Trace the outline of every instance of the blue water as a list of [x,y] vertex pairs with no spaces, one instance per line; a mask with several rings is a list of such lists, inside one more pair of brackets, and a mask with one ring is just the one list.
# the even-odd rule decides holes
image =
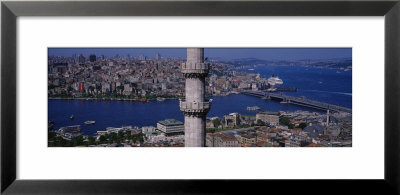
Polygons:
[[347,71],[330,69],[299,67],[279,66],[265,66],[263,67],[252,68],[255,70],[238,70],[241,71],[245,71],[251,73],[260,73],[261,77],[268,78],[273,74],[283,80],[285,86],[298,88],[298,92],[284,92],[285,94],[293,96],[304,96],[310,99],[333,104],[351,108],[352,106],[352,70]]
[[[81,125],[84,134],[89,135],[94,135],[97,130],[103,130],[108,127],[119,127],[127,125],[138,126],[140,127],[150,125],[155,126],[158,121],[168,118],[174,118],[183,122],[183,114],[179,111],[178,100],[167,100],[162,102],[152,101],[146,103],[123,101],[103,101],[81,100],[48,100],[48,120],[55,122],[54,128],[57,129],[63,126],[74,125]],[[298,92],[285,93],[295,96],[305,96],[310,99],[326,102],[351,108],[352,102],[352,76],[351,71],[336,73],[337,70],[297,67],[268,66],[256,68],[254,71],[244,70],[250,72],[258,72],[264,77],[268,77],[273,74],[277,75],[284,81],[284,85],[298,88]],[[255,115],[258,111],[246,111],[247,106],[257,106],[264,110],[275,111],[294,111],[298,110],[317,111],[311,109],[292,105],[284,104],[274,101],[266,101],[255,97],[238,94],[219,97],[213,97],[212,107],[207,117],[218,116],[222,116],[234,112]],[[84,125],[83,123],[88,120],[92,120],[96,121],[96,125]],[[75,117],[74,120],[68,119],[72,113]]]

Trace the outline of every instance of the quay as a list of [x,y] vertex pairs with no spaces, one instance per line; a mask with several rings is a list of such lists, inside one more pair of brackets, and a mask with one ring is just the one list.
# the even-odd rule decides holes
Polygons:
[[352,109],[344,107],[326,103],[310,100],[303,96],[301,97],[289,96],[282,93],[275,93],[260,91],[252,91],[247,90],[240,92],[243,94],[258,97],[264,99],[268,99],[272,100],[279,101],[282,103],[286,103],[305,107],[322,110],[327,110],[339,112],[343,112],[352,113]]

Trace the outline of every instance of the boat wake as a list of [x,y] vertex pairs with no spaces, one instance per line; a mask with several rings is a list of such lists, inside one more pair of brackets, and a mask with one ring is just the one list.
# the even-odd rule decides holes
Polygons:
[[352,96],[352,93],[338,92],[327,91],[315,90],[302,90],[305,91],[310,92],[323,93],[327,93],[336,94],[345,95]]

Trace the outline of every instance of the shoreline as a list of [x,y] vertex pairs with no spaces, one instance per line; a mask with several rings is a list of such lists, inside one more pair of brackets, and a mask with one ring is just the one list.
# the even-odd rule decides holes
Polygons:
[[[48,100],[68,100],[66,101],[75,100],[95,101],[129,101],[140,102],[145,103],[151,101],[157,101],[162,102],[166,100],[175,100],[184,99],[183,97],[181,98],[175,97],[177,98],[164,98],[160,101],[156,99],[160,97],[150,99],[144,98],[76,98],[58,97],[48,97]],[[230,92],[230,93],[218,95],[206,96],[206,98],[219,97],[223,97],[232,95],[243,94],[240,92]],[[340,106],[338,105],[332,104],[332,106]],[[322,103],[329,104],[331,103],[322,102]],[[348,108],[349,107],[343,106],[340,107],[344,107]]]
[[268,65],[264,64],[262,65],[252,65],[248,67],[242,67],[244,68],[239,67],[232,68],[235,70],[244,70],[254,68],[270,66],[288,67],[294,67],[311,68],[322,69],[335,70],[339,70],[347,72],[348,71],[352,71],[353,68],[346,68],[342,67],[338,68],[326,67],[310,66],[298,65],[290,66],[292,65]]
[[[140,102],[157,100],[157,98],[148,99],[146,98],[89,98],[76,98],[70,97],[72,98],[64,97],[48,97],[48,100],[77,100],[96,101],[138,101]],[[164,98],[165,100],[172,99],[180,99],[178,98]]]
[[[184,97],[179,98],[179,97],[174,98],[170,98],[158,97],[149,99],[145,98],[96,98],[90,97],[86,98],[80,97],[48,97],[48,100],[83,100],[90,101],[88,100],[101,101],[135,101],[144,102],[157,100],[157,98],[162,98],[165,100],[173,100],[184,99]],[[240,94],[240,92],[233,92],[235,93],[230,93],[222,95],[218,95],[206,96],[207,97],[217,97],[228,96],[232,94]]]

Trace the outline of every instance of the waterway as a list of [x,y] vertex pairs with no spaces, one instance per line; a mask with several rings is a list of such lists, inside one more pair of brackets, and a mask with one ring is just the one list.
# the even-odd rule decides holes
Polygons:
[[345,70],[304,67],[294,66],[261,66],[263,67],[251,68],[255,70],[244,69],[238,71],[243,71],[251,73],[260,73],[260,77],[268,78],[273,74],[283,80],[285,86],[298,88],[298,92],[284,92],[285,94],[293,96],[304,96],[310,99],[333,104],[350,108],[352,107],[352,70],[344,71]]
[[[63,126],[76,125],[80,125],[85,135],[94,135],[97,130],[103,130],[109,127],[119,127],[127,125],[138,126],[146,126],[150,125],[155,126],[158,121],[168,118],[174,118],[183,122],[183,115],[179,108],[178,100],[150,101],[146,103],[130,101],[105,101],[83,100],[48,100],[48,120],[55,122],[54,128],[57,129]],[[298,67],[273,66],[257,67],[252,70],[239,70],[242,71],[260,73],[262,77],[269,78],[273,73],[283,80],[285,86],[295,87],[299,88],[297,92],[285,92],[285,94],[296,96],[304,96],[310,99],[352,108],[352,71]],[[265,100],[255,97],[239,94],[234,94],[227,96],[211,97],[213,101],[208,117],[217,116],[222,116],[233,112],[237,112],[241,114],[255,115],[258,111],[248,111],[246,106],[259,106],[262,110],[275,111],[294,111],[298,110],[317,111],[312,109],[293,105],[283,104],[275,101]],[[97,123],[93,125],[85,125],[84,122],[88,120],[93,120]],[[68,118],[73,114],[74,120]]]

